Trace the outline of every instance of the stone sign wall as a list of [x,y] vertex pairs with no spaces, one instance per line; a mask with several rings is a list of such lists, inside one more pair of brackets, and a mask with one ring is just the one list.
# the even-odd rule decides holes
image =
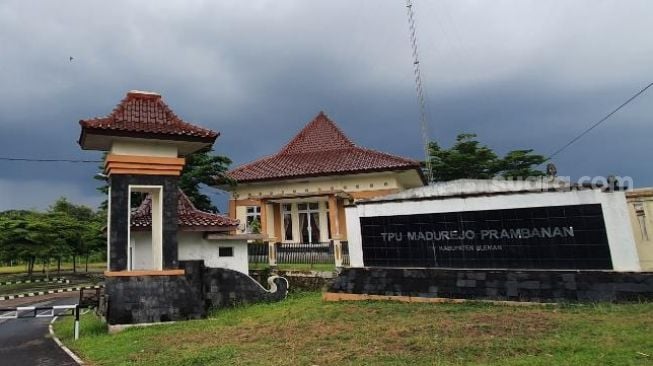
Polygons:
[[556,269],[613,269],[602,209],[600,204],[575,205],[418,214],[390,216],[360,217],[363,258],[366,266],[404,267],[489,268]]
[[401,298],[411,297],[538,302],[588,302],[609,301],[613,302],[648,301],[653,300],[653,273],[614,272],[610,271],[558,271],[526,270],[474,270],[452,269],[410,269],[388,268],[350,268],[342,271],[328,290],[328,294],[342,294],[361,295],[361,300],[366,295],[394,296]]

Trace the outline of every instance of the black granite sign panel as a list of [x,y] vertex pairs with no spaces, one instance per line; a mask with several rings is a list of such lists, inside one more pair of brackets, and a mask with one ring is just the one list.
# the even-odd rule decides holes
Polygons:
[[414,267],[470,268],[572,269],[612,269],[612,265],[601,204],[578,205],[441,213],[370,217],[360,217],[364,265],[369,266]]

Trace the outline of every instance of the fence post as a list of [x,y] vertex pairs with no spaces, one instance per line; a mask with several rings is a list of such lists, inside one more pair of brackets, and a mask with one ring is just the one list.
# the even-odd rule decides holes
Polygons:
[[339,268],[343,266],[342,248],[341,241],[339,240],[333,240],[334,248],[334,254],[335,264],[336,268]]
[[268,256],[269,264],[272,268],[277,266],[277,258],[276,243],[272,242],[268,242]]
[[74,311],[75,315],[74,330],[74,340],[78,340],[79,338],[80,324],[80,308],[78,303],[75,307]]

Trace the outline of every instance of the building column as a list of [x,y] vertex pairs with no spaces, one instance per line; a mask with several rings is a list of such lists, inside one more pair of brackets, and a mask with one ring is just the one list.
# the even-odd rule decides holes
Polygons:
[[277,242],[281,242],[283,239],[282,233],[282,229],[281,204],[279,203],[272,203],[273,217],[273,223],[272,223],[275,240]]
[[339,207],[338,202],[338,198],[334,195],[328,195],[328,202],[329,208],[328,212],[330,223],[331,229],[330,236],[333,240],[337,239],[341,239],[339,219],[338,210]]
[[331,225],[331,231],[330,235],[333,242],[335,265],[337,267],[342,267],[342,249],[340,239],[341,239],[339,217],[338,210],[339,206],[338,203],[338,199],[335,195],[331,195],[328,197],[329,209],[329,218]]
[[[237,219],[236,208],[236,200],[232,198],[232,199],[229,200],[228,212],[228,216],[233,219]],[[236,234],[236,230],[235,230],[229,233],[233,234]]]
[[260,216],[261,234],[262,234],[266,237],[268,236],[268,232],[267,207],[267,201],[265,200],[260,200]]

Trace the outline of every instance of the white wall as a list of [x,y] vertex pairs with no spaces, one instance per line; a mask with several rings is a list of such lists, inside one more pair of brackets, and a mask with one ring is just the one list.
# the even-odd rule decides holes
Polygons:
[[[226,268],[238,271],[248,275],[249,270],[248,265],[247,240],[205,240],[202,232],[178,232],[178,252],[179,260],[204,260],[205,267],[220,268]],[[233,247],[233,257],[220,257],[218,247]]]
[[153,260],[152,247],[152,235],[150,231],[131,231],[132,249],[131,257],[133,270],[150,270],[154,269],[152,265]]
[[[238,271],[248,275],[249,271],[248,264],[247,240],[231,240],[225,241],[204,239],[202,232],[178,232],[178,260],[204,260],[205,266],[215,268],[226,268]],[[147,231],[132,231],[132,242],[133,248],[132,250],[133,270],[152,270],[152,249],[151,232]],[[220,257],[218,247],[233,247],[233,257]]]
[[375,203],[360,203],[356,206],[346,208],[346,216],[351,267],[364,267],[361,239],[360,217],[386,216],[484,210],[556,206],[601,203],[614,270],[619,271],[641,271],[635,242],[632,231],[624,192],[617,192],[609,193],[596,190],[584,190],[581,191],[521,193],[481,196],[461,198],[427,199],[400,201],[394,201]]

